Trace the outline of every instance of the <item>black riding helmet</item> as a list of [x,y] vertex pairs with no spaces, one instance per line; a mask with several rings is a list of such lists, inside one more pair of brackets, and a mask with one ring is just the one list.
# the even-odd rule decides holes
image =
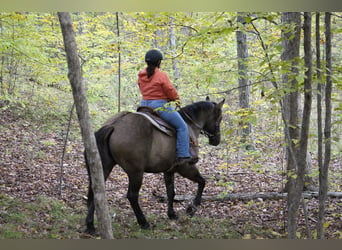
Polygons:
[[151,50],[150,50],[146,53],[145,57],[145,61],[146,63],[150,63],[154,64],[161,60],[163,60],[163,56],[161,52],[159,50],[153,49]]

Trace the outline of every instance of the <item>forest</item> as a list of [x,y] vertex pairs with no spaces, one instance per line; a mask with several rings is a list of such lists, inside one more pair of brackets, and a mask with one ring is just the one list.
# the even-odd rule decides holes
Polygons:
[[[182,106],[205,100],[208,95],[215,103],[225,99],[222,110],[221,141],[217,147],[210,146],[205,136],[199,136],[199,162],[195,165],[206,180],[202,201],[194,216],[188,216],[184,211],[197,190],[197,185],[179,175],[175,177],[175,209],[179,216],[178,220],[169,220],[167,216],[166,190],[162,174],[145,173],[139,199],[141,207],[152,226],[149,230],[140,229],[126,196],[128,179],[124,171],[116,165],[105,184],[105,189],[111,227],[110,238],[121,239],[322,239],[342,239],[342,233],[342,163],[342,52],[342,13],[336,12],[86,12],[70,13],[77,46],[77,51],[92,127],[96,132],[109,117],[121,111],[135,112],[141,99],[137,83],[138,72],[145,67],[144,57],[147,50],[157,48],[165,55],[160,69],[167,73],[180,96]],[[2,12],[0,19],[0,239],[55,239],[106,238],[101,231],[101,221],[96,221],[97,235],[84,234],[85,225],[88,178],[83,152],[85,147],[69,77],[72,73],[68,67],[66,47],[62,33],[59,12]]]

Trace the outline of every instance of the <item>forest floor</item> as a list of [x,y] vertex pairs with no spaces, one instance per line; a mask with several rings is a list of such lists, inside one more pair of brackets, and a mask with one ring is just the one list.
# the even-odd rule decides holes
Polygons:
[[[10,112],[1,110],[0,118],[0,238],[61,238],[91,238],[97,236],[90,236],[83,233],[86,213],[86,201],[88,178],[84,164],[82,143],[76,139],[68,140],[66,147],[64,161],[61,167],[61,163],[64,141],[62,132],[42,132],[38,124]],[[152,230],[141,230],[137,224],[132,210],[126,197],[128,179],[120,167],[116,166],[106,183],[106,187],[115,238],[176,239],[196,238],[229,239],[259,239],[286,238],[286,199],[274,200],[259,199],[247,201],[238,200],[230,201],[223,200],[211,201],[205,200],[198,209],[194,217],[186,216],[185,211],[189,201],[176,202],[175,207],[180,219],[174,221],[168,220],[166,213],[167,205],[158,198],[165,195],[163,176],[159,174],[145,174],[140,196],[140,204],[152,226]],[[280,146],[272,142],[253,152],[233,152],[227,160],[225,146],[217,147],[204,146],[206,141],[202,140],[201,159],[197,165],[207,182],[203,195],[214,196],[235,193],[281,192],[285,183],[283,154]],[[332,239],[342,239],[342,222],[341,199],[327,198],[325,223],[326,237]],[[302,207],[299,214],[297,238],[308,238],[307,231],[315,238],[318,209],[318,199],[306,199],[308,218],[306,223]],[[330,191],[341,192],[342,158],[334,155],[330,167]],[[175,180],[176,194],[193,195],[197,188],[195,184],[177,175]]]

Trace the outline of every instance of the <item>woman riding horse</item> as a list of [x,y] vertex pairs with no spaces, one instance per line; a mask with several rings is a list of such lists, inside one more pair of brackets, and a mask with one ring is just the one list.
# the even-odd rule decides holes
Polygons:
[[[224,100],[219,103],[211,102],[209,99],[188,105],[177,112],[167,103],[171,101],[179,101],[179,96],[166,74],[159,69],[163,54],[156,50],[151,50],[146,53],[147,68],[140,71],[138,82],[143,98],[141,102],[142,106],[149,106],[158,111],[160,116],[176,128],[177,132],[177,138],[167,135],[154,127],[152,123],[145,117],[133,112],[124,111],[117,114],[111,118],[95,133],[97,145],[101,158],[105,180],[107,179],[114,166],[118,165],[124,170],[128,177],[128,184],[127,197],[135,214],[137,221],[142,228],[147,229],[149,225],[139,204],[139,191],[141,187],[144,173],[163,173],[168,200],[167,214],[170,219],[178,219],[173,207],[175,193],[174,188],[174,174],[176,173],[198,184],[196,196],[186,210],[189,215],[193,215],[200,204],[203,191],[205,185],[205,181],[194,164],[198,158],[191,158],[189,150],[189,133],[197,139],[201,132],[208,137],[210,145],[217,146],[220,142],[220,123],[222,119],[222,108]],[[89,184],[87,205],[88,211],[86,222],[87,227],[86,233],[95,233],[94,220],[94,213],[95,209],[94,196],[88,161],[85,153],[86,164],[89,177]]]
[[187,163],[195,164],[198,160],[198,156],[191,157],[189,146],[189,134],[188,127],[179,113],[175,111],[173,107],[168,103],[171,101],[175,101],[179,107],[180,105],[180,99],[176,89],[172,84],[167,74],[160,70],[161,61],[163,60],[163,54],[158,50],[154,49],[148,51],[145,56],[145,61],[147,64],[147,68],[142,69],[138,74],[138,85],[143,98],[140,105],[151,107],[157,111],[161,117],[176,129],[177,133],[176,141],[177,157],[175,165],[181,165]]
[[[138,199],[144,173],[163,173],[164,177],[168,201],[168,209],[167,214],[170,219],[177,219],[173,204],[175,194],[174,187],[174,174],[177,173],[186,178],[198,184],[197,193],[193,201],[186,210],[189,215],[193,215],[201,201],[202,192],[205,186],[205,181],[194,164],[186,164],[175,166],[174,164],[176,157],[176,138],[168,135],[158,129],[145,117],[133,112],[123,111],[110,118],[95,134],[98,148],[101,158],[105,180],[107,179],[112,170],[115,165],[119,165],[126,173],[129,181],[128,186],[127,197],[136,216],[138,222],[141,228],[149,228],[149,224],[146,219],[139,205]],[[220,123],[222,119],[222,108],[224,100],[219,103],[212,102],[208,100],[194,103],[181,108],[178,113],[185,119],[189,129],[190,134],[194,136],[196,140],[201,133],[208,137],[210,145],[217,146],[220,142]],[[87,227],[86,233],[95,233],[94,220],[94,214],[95,208],[94,199],[94,195],[87,157],[85,157],[89,178],[89,185],[87,205],[88,207],[88,214],[86,220]]]

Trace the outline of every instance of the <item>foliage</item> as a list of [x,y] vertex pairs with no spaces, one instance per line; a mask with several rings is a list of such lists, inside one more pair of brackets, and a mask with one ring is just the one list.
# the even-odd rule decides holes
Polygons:
[[[235,30],[240,29],[248,33],[250,79],[255,99],[260,92],[267,93],[266,99],[275,105],[278,99],[291,90],[285,86],[277,90],[269,83],[273,80],[280,82],[281,74],[289,69],[279,58],[282,51],[280,32],[282,28],[279,13],[246,13],[246,25],[240,27],[236,21],[236,13],[204,13],[166,13],[127,12],[118,14],[119,18],[120,38],[117,34],[115,13],[75,13],[73,16],[79,52],[82,63],[83,73],[92,113],[99,126],[109,114],[118,111],[118,43],[122,59],[121,72],[121,109],[134,110],[139,102],[140,96],[136,86],[137,71],[144,66],[143,55],[150,47],[159,47],[166,57],[161,68],[173,78],[174,71],[173,64],[177,62],[181,77],[174,82],[185,104],[202,98],[209,94],[215,94],[217,99],[222,95],[232,96],[235,92],[224,92],[235,87],[237,83]],[[55,13],[1,13],[0,52],[2,56],[1,73],[1,99],[27,106],[32,104],[29,97],[44,98],[46,87],[57,88],[69,95],[70,87],[67,78],[67,71],[63,44],[57,17]],[[340,60],[335,59],[336,70],[333,74],[340,90]],[[171,49],[170,38],[171,27],[176,31],[176,47]],[[334,28],[337,47],[340,42],[339,29]],[[299,81],[300,88],[304,78],[302,69],[300,74],[295,76]],[[47,95],[48,105],[52,106],[57,101]],[[229,106],[231,113],[238,108],[236,101]],[[341,117],[337,116],[335,123],[341,122]],[[274,75],[270,75],[270,64]],[[265,45],[262,49],[260,38]],[[336,18],[336,28],[340,21]],[[302,59],[299,67],[303,68]],[[340,94],[335,94],[337,101]],[[270,61],[265,58],[266,52]],[[253,119],[248,116],[243,116],[247,119]],[[339,105],[335,110],[339,112]]]
[[[273,88],[272,81],[280,83],[282,74],[289,71],[289,65],[281,61],[282,46],[280,13],[246,13],[246,25],[239,25],[236,20],[238,13],[216,12],[180,12],[168,13],[128,12],[118,13],[120,36],[117,35],[116,13],[102,13],[76,13],[72,15],[76,32],[77,44],[82,64],[84,82],[86,86],[91,115],[95,128],[99,128],[101,124],[121,106],[121,110],[134,111],[140,100],[140,95],[136,85],[137,71],[144,67],[144,53],[151,48],[160,48],[165,56],[161,69],[167,72],[178,89],[184,105],[195,101],[204,100],[208,93],[214,101],[226,97],[222,127],[222,144],[217,150],[215,158],[205,163],[209,166],[217,164],[220,172],[217,178],[208,173],[208,179],[212,178],[216,182],[222,193],[236,190],[237,184],[227,177],[234,168],[266,177],[270,173],[283,174],[282,164],[284,143],[283,138],[283,128],[278,103],[285,94],[297,90],[281,84],[278,89]],[[31,128],[53,134],[61,140],[64,136],[73,100],[68,79],[63,41],[56,13],[16,13],[0,13],[0,109],[4,114],[13,113],[18,117],[28,121]],[[341,30],[341,19],[338,14],[333,17],[333,101],[332,154],[335,160],[334,164],[338,166],[342,145],[340,135],[342,130],[341,93],[342,89],[341,62]],[[241,110],[239,106],[237,83],[237,64],[235,32],[238,28],[247,33],[249,52],[248,64],[251,89],[250,110]],[[50,154],[44,152],[41,148],[55,146],[53,140],[45,140],[37,146],[29,139],[25,139],[19,149],[25,149],[24,155],[30,159],[42,161],[49,158]],[[244,153],[239,132],[245,122],[252,122],[256,151]],[[317,175],[316,153],[317,146],[316,114],[313,110],[311,125],[309,150],[312,155],[314,168],[313,173]],[[144,234],[137,229],[130,231],[130,237],[145,237],[150,238],[165,237],[155,232]],[[303,89],[304,69],[302,58],[299,58],[299,74],[294,76],[298,81],[297,89]],[[339,190],[341,185],[335,180],[342,174],[338,171],[329,173],[331,188]],[[119,51],[121,55],[121,104],[118,103],[118,55]],[[162,219],[150,218],[160,224],[156,229],[169,230],[175,225]],[[72,140],[80,138],[75,113],[72,117]],[[34,216],[33,211],[25,208],[30,216],[19,213],[12,219],[20,223],[27,221],[27,217]],[[219,230],[219,225],[230,228],[229,222],[214,221],[218,226],[210,224],[209,219],[202,224]],[[11,230],[8,237],[27,237],[26,228],[22,233]],[[188,233],[189,237],[196,234],[204,234],[203,231],[190,232],[181,227],[180,232]],[[175,34],[176,46],[171,47],[170,40],[172,28]],[[17,128],[1,124],[1,133]],[[250,188],[254,191],[260,188],[257,184],[249,186],[245,183],[244,189]],[[205,147],[201,153],[202,159],[210,154]],[[230,238],[238,238],[236,230],[232,228]],[[274,163],[265,165],[263,159],[271,158]],[[128,221],[125,230],[129,231],[134,223]],[[198,218],[188,219],[183,218],[184,222],[203,220]],[[179,71],[179,79],[175,77],[175,64]],[[31,164],[13,161],[13,164],[31,165]],[[15,204],[5,196],[6,203]],[[69,209],[59,208],[64,213],[68,213]],[[314,72],[315,85],[319,80]],[[205,143],[206,138],[201,138],[201,146]],[[325,68],[323,67],[323,82],[325,79]],[[252,233],[249,233],[252,238],[258,237]],[[323,49],[325,40],[320,41]],[[174,234],[175,239],[182,236]],[[321,30],[323,38],[324,26]],[[54,159],[55,164],[60,159]]]

